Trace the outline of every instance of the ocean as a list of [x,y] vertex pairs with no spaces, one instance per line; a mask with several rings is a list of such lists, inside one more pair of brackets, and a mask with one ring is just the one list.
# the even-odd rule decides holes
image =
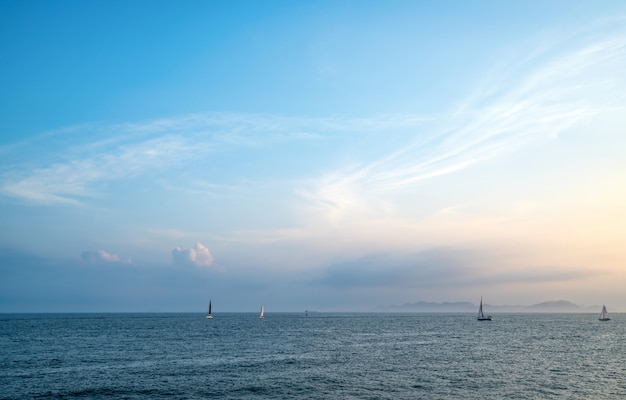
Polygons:
[[611,314],[612,321],[600,322],[596,314],[495,314],[492,322],[478,322],[473,314],[356,314],[313,313],[306,317],[302,314],[269,312],[264,320],[251,313],[216,313],[212,321],[199,314],[0,314],[0,399],[408,399],[626,399],[626,314]]

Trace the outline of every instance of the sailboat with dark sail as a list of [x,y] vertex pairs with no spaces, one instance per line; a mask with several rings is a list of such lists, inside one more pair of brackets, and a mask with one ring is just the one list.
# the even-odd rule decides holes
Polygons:
[[477,320],[480,321],[492,321],[492,316],[485,316],[483,310],[482,296],[481,298]]
[[213,317],[212,312],[212,304],[210,299],[208,310],[207,314],[205,318],[210,319],[214,318]]
[[608,312],[604,304],[599,318],[600,321],[610,321],[610,319],[608,315]]

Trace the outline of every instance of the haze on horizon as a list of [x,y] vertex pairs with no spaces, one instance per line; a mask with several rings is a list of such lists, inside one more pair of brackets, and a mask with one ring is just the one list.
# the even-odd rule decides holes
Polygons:
[[626,251],[626,3],[620,1],[470,2],[287,1],[89,2],[67,1],[3,2],[0,6],[0,238],[0,312],[99,311],[204,311],[211,297],[215,311],[257,311],[262,303],[268,311],[362,311],[378,306],[430,301],[479,301],[480,295],[491,304],[529,304],[562,299],[585,305],[606,304],[609,310],[626,310]]

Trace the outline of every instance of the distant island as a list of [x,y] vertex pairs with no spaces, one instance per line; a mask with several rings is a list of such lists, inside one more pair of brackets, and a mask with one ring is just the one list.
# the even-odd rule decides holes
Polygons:
[[[484,303],[483,306],[489,312],[513,312],[536,313],[590,313],[599,312],[602,306],[600,305],[585,306],[576,304],[572,302],[564,300],[548,301],[532,305],[495,305]],[[469,302],[442,302],[442,303],[422,301],[412,303],[407,303],[400,305],[381,306],[381,311],[396,312],[476,312],[479,305]]]

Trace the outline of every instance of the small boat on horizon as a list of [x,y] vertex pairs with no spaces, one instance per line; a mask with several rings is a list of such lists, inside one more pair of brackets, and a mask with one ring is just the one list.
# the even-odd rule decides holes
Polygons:
[[264,307],[262,304],[260,313],[258,317],[259,319],[263,319],[264,317]]
[[205,318],[209,319],[213,319],[212,312],[212,304],[210,299],[208,310],[207,314]]
[[610,321],[610,319],[608,315],[608,312],[604,304],[599,318],[600,321]]
[[492,316],[485,316],[483,312],[483,308],[482,297],[481,298],[477,320],[480,321],[492,321]]

